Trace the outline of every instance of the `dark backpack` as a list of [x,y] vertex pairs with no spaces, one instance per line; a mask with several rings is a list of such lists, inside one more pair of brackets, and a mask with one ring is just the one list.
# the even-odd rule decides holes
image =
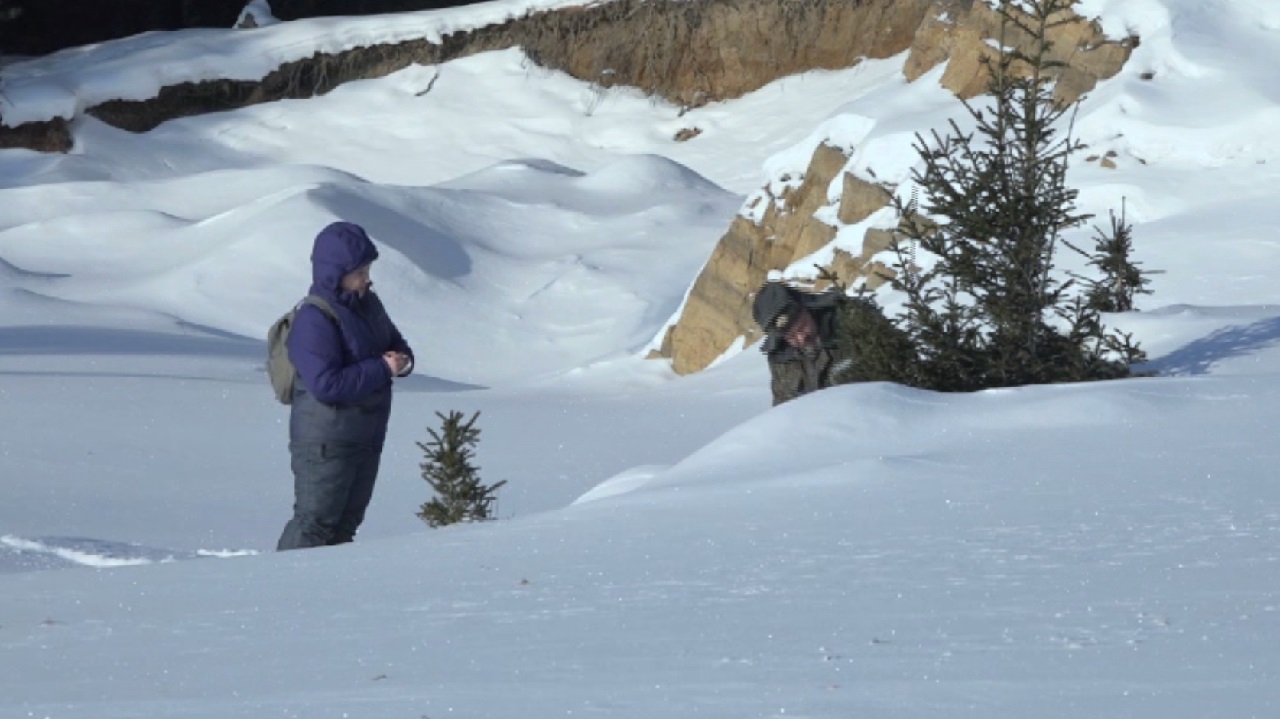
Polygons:
[[323,298],[313,295],[308,295],[270,326],[267,336],[267,356],[266,369],[275,397],[280,403],[288,405],[292,403],[294,388],[297,378],[297,371],[288,354],[287,341],[296,314],[303,305],[308,304],[313,305],[337,324],[338,319],[331,305]]

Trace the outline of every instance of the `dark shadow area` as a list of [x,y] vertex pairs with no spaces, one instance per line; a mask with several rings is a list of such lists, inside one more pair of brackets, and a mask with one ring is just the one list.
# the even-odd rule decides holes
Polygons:
[[263,342],[201,328],[201,334],[176,334],[138,330],[110,329],[87,326],[20,326],[0,328],[0,356],[43,355],[164,355],[228,357],[265,359],[265,350]]
[[[212,382],[222,384],[250,384],[249,380],[219,377],[156,373],[98,371],[30,370],[0,370],[0,377],[57,377],[103,379],[167,379],[191,382]],[[428,375],[414,375],[396,380],[396,392],[425,393],[468,392],[490,389],[486,386],[453,381]],[[264,386],[269,383],[265,375],[265,368],[261,368],[262,375],[261,382]]]
[[[186,322],[177,322],[178,327],[191,330],[190,335],[139,330],[113,329],[85,326],[32,326],[0,327],[0,357],[126,355],[230,358],[250,361],[261,367],[265,385],[265,343],[216,329]],[[98,371],[28,370],[0,370],[0,376],[48,376],[102,378],[163,378],[197,381],[232,382],[225,378],[147,373]],[[485,390],[487,386],[449,380],[419,372],[396,381],[397,390],[418,393],[457,392]]]
[[229,28],[234,24],[247,0],[0,0],[0,50],[7,54],[40,55],[66,48],[119,38],[154,30],[173,30],[198,27]]
[[286,20],[318,16],[347,15],[364,15],[448,8],[476,4],[488,0],[271,0],[272,13],[279,19]]
[[1258,350],[1280,343],[1280,315],[1245,325],[1239,325],[1222,328],[1175,351],[1134,369],[1141,372],[1151,372],[1166,376],[1202,375],[1208,373],[1214,363],[1227,359],[1243,356]]
[[[164,31],[191,28],[232,28],[248,0],[0,0],[0,51],[5,54],[40,55],[66,48],[111,40],[150,31]],[[318,16],[380,14],[446,8],[475,4],[486,0],[270,0],[272,14],[283,21]]]
[[328,184],[309,192],[319,204],[329,209],[338,217],[346,218],[361,225],[376,241],[386,244],[402,254],[425,273],[443,280],[450,280],[470,274],[474,268],[471,258],[446,226],[428,226],[414,216],[448,218],[448,213],[439,211],[444,203],[433,195],[416,196],[410,192],[374,200],[359,191]]
[[454,381],[414,372],[416,373],[406,377],[395,380],[396,391],[411,392],[456,392],[485,390],[490,388],[486,386]]
[[70,277],[70,275],[62,273],[45,273],[26,270],[0,258],[0,276],[11,276],[23,278],[48,279],[57,279]]
[[[234,383],[249,384],[244,380],[239,380],[222,377],[170,374],[155,372],[144,373],[138,372],[87,371],[37,370],[0,370],[0,377],[45,377],[107,379],[163,379],[178,380],[186,382],[211,382],[225,385]],[[261,383],[267,383],[265,375]]]

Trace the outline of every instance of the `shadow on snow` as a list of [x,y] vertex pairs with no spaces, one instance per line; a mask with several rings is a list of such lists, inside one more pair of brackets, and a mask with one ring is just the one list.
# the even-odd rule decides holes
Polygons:
[[1206,375],[1215,363],[1231,358],[1244,356],[1254,352],[1280,343],[1280,316],[1260,320],[1246,325],[1235,325],[1217,330],[1141,367],[1141,371],[1154,371],[1160,375],[1171,376]]

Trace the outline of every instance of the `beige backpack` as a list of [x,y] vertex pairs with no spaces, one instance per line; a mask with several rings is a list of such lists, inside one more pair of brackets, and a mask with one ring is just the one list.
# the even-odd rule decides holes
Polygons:
[[267,345],[268,349],[266,369],[275,397],[280,403],[288,405],[292,403],[294,388],[297,378],[297,371],[288,355],[287,340],[291,330],[294,318],[303,305],[308,304],[316,307],[337,324],[338,319],[331,305],[323,298],[313,295],[308,295],[270,326],[267,336]]

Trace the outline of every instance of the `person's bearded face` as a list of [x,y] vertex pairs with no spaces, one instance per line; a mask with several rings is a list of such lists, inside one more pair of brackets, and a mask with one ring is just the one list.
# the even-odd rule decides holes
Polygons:
[[811,314],[807,310],[801,309],[792,320],[788,322],[784,337],[787,343],[793,347],[800,348],[816,343],[816,326]]

